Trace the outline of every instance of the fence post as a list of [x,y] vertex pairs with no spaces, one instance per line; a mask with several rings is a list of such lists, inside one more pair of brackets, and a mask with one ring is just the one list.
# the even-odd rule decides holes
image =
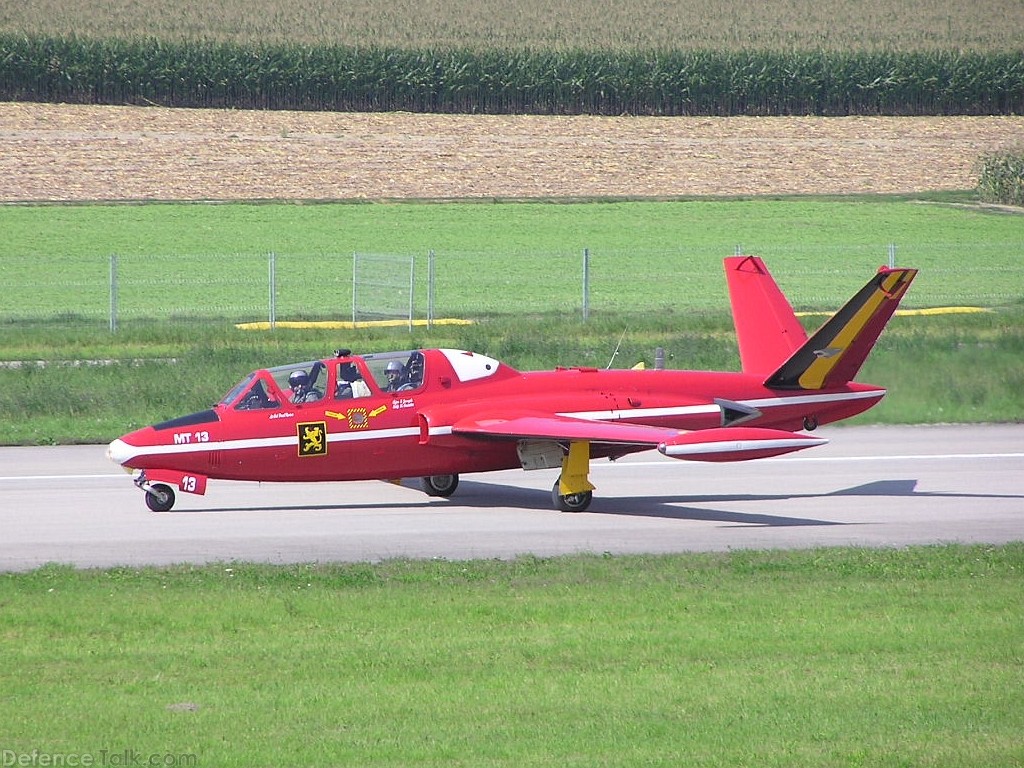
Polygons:
[[413,323],[415,307],[414,297],[415,283],[415,255],[410,259],[409,274],[409,284],[408,327],[410,334],[413,330]]
[[890,243],[888,247],[888,265],[890,269],[895,268],[895,264],[896,244]]
[[111,254],[109,261],[109,291],[110,295],[109,308],[109,329],[110,333],[116,333],[118,326],[117,322],[118,304],[118,258],[116,254]]
[[269,273],[268,277],[269,291],[269,324],[271,331],[276,328],[276,252],[269,252],[268,257],[268,267]]
[[428,329],[433,327],[435,304],[435,251],[432,249],[428,251],[428,298],[427,317]]
[[589,249],[583,249],[583,284],[582,288],[583,292],[582,300],[583,308],[583,321],[587,322],[589,318],[589,292],[590,288],[589,284],[590,276],[589,272],[590,266]]

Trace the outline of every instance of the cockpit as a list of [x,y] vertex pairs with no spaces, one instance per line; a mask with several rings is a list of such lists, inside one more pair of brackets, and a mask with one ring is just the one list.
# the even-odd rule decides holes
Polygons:
[[219,405],[239,411],[262,410],[321,402],[325,400],[345,400],[399,393],[413,394],[422,389],[425,383],[426,355],[420,350],[353,355],[347,350],[339,350],[334,358],[297,363],[258,370],[248,375],[225,395]]

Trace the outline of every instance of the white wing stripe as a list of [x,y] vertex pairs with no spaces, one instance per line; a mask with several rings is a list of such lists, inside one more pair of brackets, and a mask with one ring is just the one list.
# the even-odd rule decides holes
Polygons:
[[[712,413],[717,413],[721,408],[715,404],[688,405],[653,408],[638,408],[627,410],[620,409],[600,411],[560,412],[555,415],[566,417],[600,421],[631,420],[646,418],[681,416]],[[809,394],[733,401],[739,404],[760,410],[776,407],[827,403],[876,398],[883,396],[885,392],[873,391],[825,394]]]

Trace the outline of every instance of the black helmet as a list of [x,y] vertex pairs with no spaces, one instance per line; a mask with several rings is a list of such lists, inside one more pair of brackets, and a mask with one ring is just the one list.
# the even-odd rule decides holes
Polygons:
[[308,384],[309,379],[307,373],[302,370],[296,370],[290,374],[288,381],[291,389],[296,389],[305,388]]

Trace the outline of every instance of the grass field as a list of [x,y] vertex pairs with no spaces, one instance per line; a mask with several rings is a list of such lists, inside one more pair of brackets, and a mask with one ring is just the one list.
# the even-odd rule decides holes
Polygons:
[[1024,217],[970,207],[895,198],[819,200],[807,199],[678,202],[330,205],[191,205],[17,206],[0,208],[0,275],[9,289],[0,299],[0,319],[72,314],[105,323],[110,304],[109,255],[119,255],[119,309],[128,323],[133,318],[202,315],[249,321],[268,318],[268,251],[277,253],[277,319],[351,319],[352,253],[418,256],[418,313],[427,316],[426,253],[436,252],[436,316],[475,317],[490,315],[580,311],[584,249],[591,251],[590,306],[594,312],[630,313],[716,311],[726,308],[721,259],[739,250],[764,256],[798,309],[834,310],[888,255],[888,244],[896,244],[898,263],[922,269],[907,306],[959,305],[1009,306],[1024,298]]
[[874,551],[856,549],[659,557],[520,559],[509,562],[387,562],[379,564],[272,567],[229,563],[199,568],[85,571],[54,567],[0,577],[5,623],[0,638],[0,682],[6,704],[0,748],[16,754],[113,754],[159,755],[181,765],[258,766],[350,765],[501,766],[685,765],[700,766],[1012,766],[1024,763],[1024,710],[1019,705],[1024,676],[1024,625],[1019,607],[1024,548],[1008,547],[937,547]]

